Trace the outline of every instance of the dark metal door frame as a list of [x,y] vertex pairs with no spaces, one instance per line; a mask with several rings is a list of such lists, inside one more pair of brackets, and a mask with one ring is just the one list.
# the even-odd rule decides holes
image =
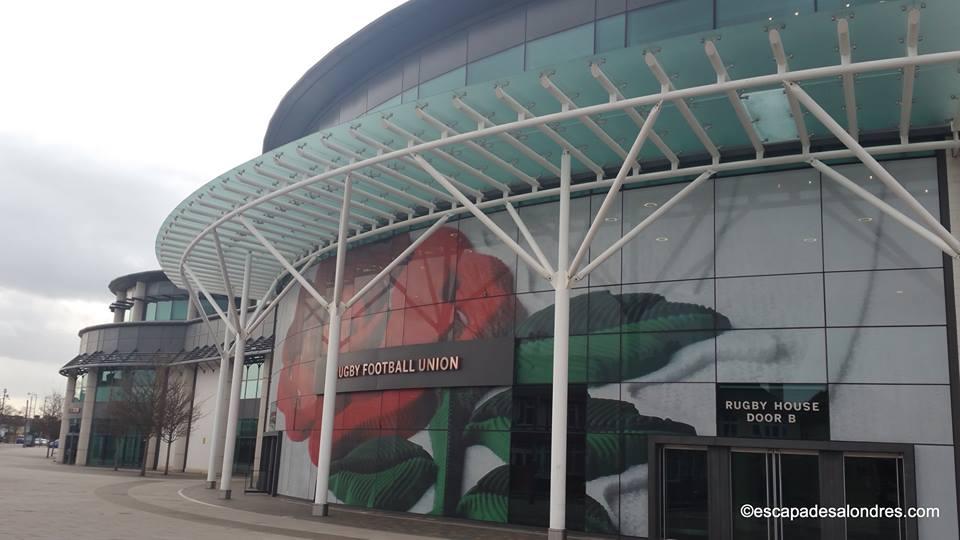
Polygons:
[[[709,539],[714,540],[732,540],[732,513],[730,465],[730,452],[732,448],[750,448],[776,450],[799,450],[818,451],[819,457],[820,505],[824,507],[839,507],[844,505],[844,492],[843,459],[845,453],[873,453],[899,455],[903,460],[904,494],[904,507],[917,506],[914,447],[907,444],[819,441],[798,441],[767,439],[749,439],[714,437],[662,436],[649,436],[648,447],[648,539],[662,540],[660,519],[661,453],[665,447],[674,446],[699,447],[707,452],[709,504]],[[821,521],[822,540],[845,540],[844,521],[839,519],[825,519]],[[906,540],[918,540],[918,526],[915,518],[906,520]]]

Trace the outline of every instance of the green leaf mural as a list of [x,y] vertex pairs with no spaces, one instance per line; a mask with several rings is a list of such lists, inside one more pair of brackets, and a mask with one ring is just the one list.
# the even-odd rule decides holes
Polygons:
[[507,388],[491,397],[478,407],[473,413],[463,430],[463,438],[465,446],[478,445],[486,446],[504,461],[509,461],[510,445],[509,431],[511,427],[512,393],[511,389]]
[[436,480],[436,465],[431,457],[424,449],[410,441],[398,436],[385,436],[369,440],[359,445],[344,457],[331,463],[330,489],[344,504],[399,511],[407,510],[416,503]]
[[597,501],[590,496],[586,496],[584,512],[584,526],[586,531],[607,534],[617,534],[618,530],[610,518],[605,508]]
[[[691,344],[711,338],[718,332],[732,327],[728,319],[710,308],[690,303],[669,302],[661,295],[653,293],[633,293],[613,295],[608,291],[599,291],[571,298],[571,335],[579,328],[583,332],[589,326],[591,332],[622,332],[621,340],[595,335],[589,336],[589,359],[586,363],[586,380],[592,382],[611,382],[633,379],[653,372],[664,366],[677,351]],[[519,341],[516,358],[517,383],[551,381],[553,345],[553,338],[539,338]],[[553,308],[549,307],[532,315],[518,328],[518,335],[541,335],[550,333],[546,327],[547,320],[552,324]],[[575,380],[576,349],[573,342],[584,337],[572,336],[571,341],[571,381]]]
[[503,465],[492,470],[462,497],[456,509],[456,514],[461,517],[472,519],[505,523],[507,520],[509,492],[509,465]]
[[618,474],[635,465],[648,463],[647,436],[653,434],[696,435],[695,430],[692,426],[666,419],[641,415],[632,403],[615,400],[590,397],[587,404],[587,419],[589,431],[586,436],[586,477],[588,481],[604,476]]

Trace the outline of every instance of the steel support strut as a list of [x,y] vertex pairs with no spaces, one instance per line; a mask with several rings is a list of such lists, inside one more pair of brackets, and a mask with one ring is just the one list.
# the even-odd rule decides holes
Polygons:
[[452,184],[443,174],[438,171],[420,155],[414,154],[414,158],[420,167],[431,176],[450,193],[483,224],[512,250],[526,263],[538,273],[548,279],[552,279],[552,274],[537,261],[513,239],[508,235],[497,225],[480,209]]
[[915,212],[929,229],[943,240],[956,252],[960,252],[960,242],[915,198],[865,149],[845,130],[811,97],[798,84],[788,81],[785,85],[789,94],[793,96],[800,102],[844,145],[896,196],[905,202],[911,210]]
[[603,201],[584,239],[574,257],[570,267],[565,273],[568,277],[574,274],[583,258],[587,254],[590,244],[599,230],[622,185],[645,142],[652,131],[663,105],[661,101],[651,111],[640,130],[606,196]]
[[246,334],[243,329],[246,317],[247,306],[249,295],[252,254],[248,252],[245,259],[242,290],[240,305],[236,307],[237,314],[235,319],[238,321],[237,328],[241,330],[235,334],[232,376],[230,383],[230,395],[224,441],[224,447],[220,486],[220,498],[230,500],[232,492],[232,480],[233,464],[239,415],[240,387],[244,362]]
[[951,257],[957,257],[958,253],[954,250],[938,236],[933,233],[875,195],[871,193],[838,171],[816,159],[810,161],[810,165],[817,169],[827,177],[849,190],[926,240]]
[[578,281],[582,279],[594,269],[615,253],[652,223],[714,174],[714,170],[707,170],[692,181],[637,225],[599,255],[580,271],[574,275],[573,279]]
[[347,176],[344,185],[343,207],[341,211],[335,265],[334,288],[328,307],[329,318],[327,351],[324,374],[324,390],[322,406],[315,498],[312,514],[316,516],[328,516],[328,495],[330,464],[332,450],[333,424],[336,400],[336,387],[342,316],[346,308],[341,301],[342,294],[344,265],[346,253],[352,183],[351,177]]
[[555,293],[552,392],[549,517],[548,540],[557,540],[565,538],[567,454],[567,433],[569,334],[570,283],[567,273],[569,262],[570,199],[570,154],[564,151],[561,161],[557,270],[553,282]]

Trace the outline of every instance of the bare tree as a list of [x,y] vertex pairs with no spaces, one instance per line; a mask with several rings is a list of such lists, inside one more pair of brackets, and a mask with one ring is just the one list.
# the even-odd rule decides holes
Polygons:
[[168,475],[172,444],[177,440],[188,435],[202,414],[198,406],[194,406],[192,392],[184,377],[170,377],[167,382],[166,389],[161,405],[161,412],[158,427],[159,439],[167,444],[164,475]]
[[122,430],[128,433],[132,431],[140,435],[144,450],[139,476],[145,476],[147,459],[147,449],[150,436],[156,432],[161,423],[166,378],[164,371],[150,372],[133,372],[133,376],[124,378],[122,384],[114,389],[108,407],[109,415],[116,424],[118,431]]
[[[164,475],[168,474],[170,454],[172,443],[188,434],[199,418],[201,413],[199,407],[193,406],[190,388],[182,377],[168,377],[168,369],[163,369],[153,372],[136,372],[134,376],[125,378],[109,401],[109,415],[112,420],[111,425],[113,434],[117,437],[132,432],[139,434],[144,448],[144,454],[141,461],[140,476],[145,476],[148,457],[147,453],[148,443],[151,436],[156,436],[159,442],[167,442],[167,454]],[[115,454],[115,470],[117,464],[118,454]]]
[[62,415],[63,395],[56,390],[52,390],[44,399],[43,403],[39,411],[39,418],[34,420],[34,431],[38,433],[45,438],[52,440],[59,437]]

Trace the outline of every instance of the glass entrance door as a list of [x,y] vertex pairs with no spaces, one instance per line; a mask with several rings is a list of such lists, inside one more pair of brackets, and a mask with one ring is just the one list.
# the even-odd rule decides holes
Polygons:
[[[661,445],[654,442],[651,485],[657,488],[650,491],[651,538],[662,540],[910,540],[918,537],[917,519],[900,519],[876,515],[875,508],[906,508],[917,504],[912,472],[914,466],[909,448],[891,445],[879,448],[845,448],[837,444],[832,448],[767,447],[767,441],[756,441],[756,446],[695,445],[697,438],[672,438]],[[759,517],[751,510],[745,517],[741,510],[746,505],[758,509],[843,509],[859,512],[848,517],[820,518]]]
[[797,453],[774,450],[735,450],[730,451],[730,488],[733,537],[739,540],[812,540],[821,538],[819,521],[815,519],[788,519],[744,517],[740,509],[746,504],[756,508],[793,507],[809,507],[820,503],[819,468],[819,457],[817,453]]

